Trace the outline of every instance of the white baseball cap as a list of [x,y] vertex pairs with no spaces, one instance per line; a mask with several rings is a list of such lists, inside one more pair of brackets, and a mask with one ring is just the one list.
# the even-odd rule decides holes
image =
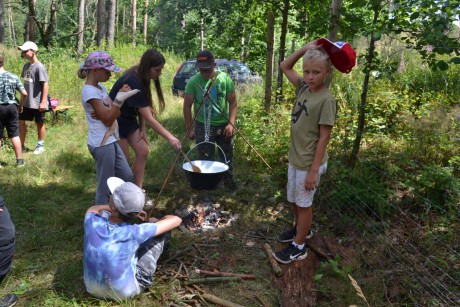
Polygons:
[[117,177],[111,177],[107,179],[107,184],[113,196],[114,205],[123,216],[128,216],[132,213],[140,213],[145,205],[145,195],[143,191],[136,185],[130,182],[126,182],[121,179]]
[[28,41],[26,41],[23,45],[19,46],[18,45],[18,49],[24,51],[31,50],[38,51],[38,47],[37,46],[34,42]]

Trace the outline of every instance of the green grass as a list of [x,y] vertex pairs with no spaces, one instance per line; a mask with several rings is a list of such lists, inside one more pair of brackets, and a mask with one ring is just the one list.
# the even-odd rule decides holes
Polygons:
[[[314,281],[319,306],[352,305],[360,302],[344,273],[351,273],[361,286],[372,306],[387,305],[389,292],[396,295],[398,303],[409,305],[420,300],[405,285],[415,283],[409,276],[396,276],[389,282],[384,275],[387,267],[397,266],[390,257],[382,256],[386,246],[376,242],[370,231],[384,222],[360,219],[355,213],[364,205],[378,212],[390,227],[381,229],[405,232],[403,218],[393,213],[398,206],[426,228],[417,230],[425,233],[419,249],[430,251],[444,270],[454,277],[459,277],[455,256],[449,255],[444,246],[458,246],[458,219],[454,213],[432,210],[413,193],[448,191],[452,195],[459,172],[458,150],[448,138],[458,136],[458,124],[454,121],[459,109],[446,110],[452,126],[434,125],[445,117],[432,111],[427,105],[439,106],[440,101],[426,102],[414,115],[407,111],[411,101],[396,85],[374,80],[369,104],[371,120],[363,142],[358,168],[351,173],[345,163],[354,136],[361,74],[355,71],[348,75],[334,75],[333,91],[340,103],[339,119],[330,144],[331,160],[330,169],[324,178],[315,204],[314,227],[324,235],[340,239],[344,245],[355,247],[357,263],[353,268],[338,268],[335,262],[324,263],[316,274],[322,277]],[[200,301],[197,297],[187,298],[190,293],[183,285],[184,270],[178,273],[180,262],[174,261],[159,266],[154,285],[148,292],[121,304],[97,299],[87,295],[83,280],[83,218],[87,209],[94,202],[96,182],[94,162],[86,147],[87,127],[80,99],[80,92],[84,81],[75,76],[82,58],[68,51],[56,49],[38,54],[39,58],[49,69],[51,95],[60,99],[61,104],[71,106],[68,123],[47,121],[46,153],[38,156],[28,153],[24,155],[26,166],[18,170],[9,139],[0,151],[0,194],[4,197],[17,231],[17,250],[12,269],[0,288],[0,296],[12,292],[18,294],[21,306],[165,306],[173,302],[180,304],[190,300]],[[187,269],[189,277],[194,277],[193,268],[256,274],[257,280],[230,284],[200,285],[209,293],[244,306],[260,306],[259,298],[272,306],[279,306],[279,290],[272,283],[271,270],[259,240],[252,248],[246,235],[250,232],[264,233],[274,249],[280,248],[275,242],[276,234],[287,226],[291,217],[284,195],[289,129],[290,102],[277,105],[269,117],[262,111],[263,89],[261,85],[238,94],[239,106],[238,126],[251,143],[270,164],[276,175],[262,162],[241,137],[237,137],[234,166],[239,189],[237,193],[229,193],[223,188],[204,194],[191,189],[180,166],[183,160],[167,142],[149,129],[150,153],[146,167],[144,186],[150,197],[158,201],[154,215],[161,216],[182,209],[206,196],[240,217],[234,226],[212,233],[190,235],[174,230],[170,249],[165,252],[166,259],[176,252],[191,248],[184,256],[178,258]],[[185,135],[182,108],[183,99],[171,95],[172,78],[182,59],[165,51],[167,61],[161,80],[167,106],[158,119],[182,141]],[[128,44],[110,51],[116,64],[126,69],[137,63],[146,47],[131,48]],[[0,50],[6,56],[6,69],[18,75],[24,63],[17,50]],[[414,161],[423,161],[423,151],[428,160],[435,158],[445,163],[422,169]],[[35,126],[30,122],[26,146],[33,149],[36,142]],[[442,185],[434,185],[432,175],[438,166],[453,168],[436,176],[443,180]],[[194,145],[188,140],[182,143],[185,151]],[[105,85],[109,89],[116,79],[115,74]],[[408,141],[418,139],[420,151]],[[431,131],[424,129],[425,123],[433,124]],[[286,97],[292,96],[292,87],[285,91]],[[430,94],[424,97],[439,97],[445,93]],[[436,246],[439,241],[434,235],[440,236],[444,245]],[[447,208],[459,209],[450,201]],[[429,135],[446,135],[433,140]],[[427,259],[418,259],[421,264]]]
[[[13,292],[20,297],[19,305],[30,306],[114,306],[119,304],[93,298],[87,294],[82,278],[83,220],[87,208],[92,205],[95,195],[96,179],[94,162],[86,147],[87,127],[80,101],[80,91],[84,81],[77,78],[76,73],[80,59],[67,54],[62,54],[55,59],[49,55],[41,55],[49,70],[51,95],[60,99],[61,104],[74,106],[69,112],[69,120],[67,124],[61,119],[56,123],[47,118],[47,134],[44,154],[36,156],[31,152],[23,154],[26,164],[25,168],[16,168],[14,155],[9,139],[0,151],[0,160],[2,164],[0,179],[0,194],[4,197],[17,231],[17,249],[12,268],[0,290],[0,295]],[[270,271],[269,266],[253,270],[265,261],[265,256],[260,249],[249,250],[245,247],[244,234],[235,229],[190,238],[175,230],[170,253],[189,247],[192,242],[207,244],[208,240],[216,240],[218,247],[208,251],[203,247],[205,254],[209,254],[209,260],[199,260],[195,265],[208,270],[207,263],[214,263],[222,270],[237,271],[258,274],[259,280],[230,285],[235,294],[243,287],[251,291],[235,298],[228,290],[229,285],[218,285],[211,291],[216,295],[247,306],[257,305],[253,293],[267,301],[276,304],[277,290],[272,288],[269,277]],[[174,164],[177,154],[163,138],[159,137],[149,129],[150,153],[146,168],[144,187],[151,197],[158,201],[157,215],[173,213],[175,209],[182,209],[201,196],[195,191],[191,190],[180,167],[183,157],[179,157]],[[232,212],[242,214],[239,224],[255,223],[252,227],[264,223],[265,209],[257,205],[271,193],[257,195],[257,181],[247,184],[248,191],[241,194],[238,198],[229,196],[224,190],[212,192],[208,195]],[[129,306],[162,306],[175,300],[180,301],[178,296],[183,290],[177,280],[172,283],[172,278],[178,267],[177,261],[159,268],[155,285],[150,291],[122,304]],[[168,106],[159,120],[181,140],[185,134],[182,112],[182,98],[172,97],[170,88],[172,77],[180,60],[166,53],[168,61],[161,79]],[[127,47],[119,49],[114,56],[116,64],[126,69],[137,62],[144,49],[140,47],[135,49]],[[27,147],[33,149],[36,142],[36,132],[34,123],[28,123]],[[10,57],[10,66],[22,67],[23,59]],[[173,171],[159,199],[158,194],[171,167]],[[183,260],[191,271],[195,252]],[[106,84],[108,89],[116,79],[114,75]],[[230,250],[240,251],[239,255],[230,253]],[[193,146],[191,142],[186,142],[183,147]],[[241,168],[236,175],[243,173]],[[238,180],[246,180],[241,176]]]

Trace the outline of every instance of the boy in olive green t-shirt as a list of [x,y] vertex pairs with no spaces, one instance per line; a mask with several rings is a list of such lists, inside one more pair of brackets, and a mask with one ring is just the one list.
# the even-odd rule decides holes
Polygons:
[[[337,105],[333,96],[325,85],[325,81],[332,68],[329,57],[325,50],[312,41],[299,49],[281,63],[281,69],[290,82],[296,86],[296,101],[293,107],[291,117],[291,142],[288,156],[289,162],[287,192],[287,199],[291,204],[295,219],[294,227],[280,234],[279,238],[280,242],[292,242],[289,246],[273,254],[276,260],[282,263],[289,263],[294,260],[300,260],[307,257],[307,249],[305,245],[305,240],[313,235],[310,229],[312,222],[312,201],[320,180],[320,176],[326,171],[328,155],[326,149],[335,120],[337,111]],[[296,63],[303,55],[303,78],[293,68]]]

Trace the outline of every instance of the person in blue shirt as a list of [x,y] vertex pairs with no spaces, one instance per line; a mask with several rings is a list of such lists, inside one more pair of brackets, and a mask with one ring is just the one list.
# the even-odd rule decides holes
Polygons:
[[170,231],[180,225],[182,221],[178,216],[168,215],[161,219],[152,218],[140,224],[131,224],[130,221],[135,218],[144,221],[147,215],[143,210],[145,202],[145,194],[139,187],[132,183],[124,181],[116,177],[111,177],[106,181],[112,194],[107,205],[96,205],[89,208],[86,213],[84,221],[84,280],[88,293],[96,297],[120,301],[138,294],[153,284],[153,275],[156,269],[158,260],[170,236]]

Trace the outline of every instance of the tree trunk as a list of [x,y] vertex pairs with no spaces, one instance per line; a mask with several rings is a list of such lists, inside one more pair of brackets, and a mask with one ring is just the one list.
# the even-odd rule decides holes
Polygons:
[[143,21],[143,40],[144,44],[147,44],[147,39],[148,21],[148,14],[149,0],[145,0],[145,9]]
[[278,66],[278,76],[277,81],[278,79],[277,97],[277,101],[281,101],[283,98],[283,74],[280,67],[280,63],[284,60],[286,47],[287,26],[288,22],[288,16],[290,5],[290,0],[284,0],[284,3],[282,13],[282,23],[280,41],[279,53]]
[[[374,30],[370,33],[370,37],[371,35],[369,46],[365,67],[365,74],[361,96],[361,104],[359,108],[358,127],[351,155],[349,161],[349,166],[353,168],[355,167],[357,162],[360,146],[365,125],[366,108],[368,88],[370,76],[370,68],[372,65],[373,60],[375,56],[375,47]],[[374,7],[374,11],[373,28],[376,26],[378,19],[380,8],[379,6]]]
[[[342,0],[332,0],[331,5],[331,11],[330,30],[328,35],[328,39],[334,42],[337,41],[337,35],[339,27],[340,15],[340,9],[342,6]],[[332,79],[333,71],[333,69],[326,79],[326,86],[329,87]]]
[[116,15],[117,1],[115,0],[109,0],[108,21],[107,38],[108,46],[109,48],[113,48],[114,44],[115,30],[115,21]]
[[202,17],[200,20],[200,50],[204,50],[204,20]]
[[0,0],[0,44],[4,44],[5,42],[5,4],[4,0]]
[[97,38],[96,42],[97,46],[101,46],[101,45],[104,41],[106,37],[106,17],[105,0],[98,0],[97,5]]
[[132,21],[132,44],[134,48],[136,45],[136,34],[137,30],[136,28],[137,20],[137,16],[136,12],[137,8],[137,0],[132,0],[132,9],[131,13]]
[[85,0],[79,0],[78,5],[78,23],[77,44],[77,52],[79,55],[83,54],[84,50],[84,27],[85,21],[84,23],[85,17],[84,15],[85,11]]
[[267,13],[267,44],[266,65],[265,88],[265,101],[264,108],[267,115],[270,111],[272,91],[273,72],[274,50],[274,36],[275,32],[274,23],[274,15],[271,11]]
[[13,43],[13,46],[17,46],[16,35],[15,36],[14,24],[13,20],[12,15],[11,3],[8,3],[8,16],[9,22],[8,22],[10,33],[11,39]]
[[31,41],[35,41],[35,27],[36,23],[34,18],[36,17],[36,0],[28,0],[28,5],[29,15],[26,24],[25,28],[24,39],[25,41],[29,40]]

